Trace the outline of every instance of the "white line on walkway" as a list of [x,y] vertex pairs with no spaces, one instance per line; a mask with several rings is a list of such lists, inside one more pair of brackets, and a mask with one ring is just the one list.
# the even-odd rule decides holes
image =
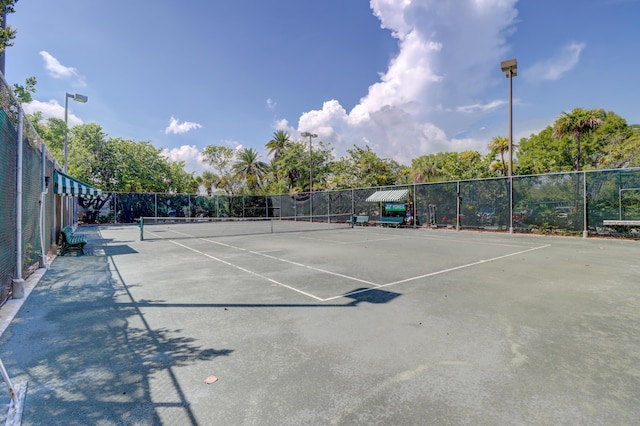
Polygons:
[[167,240],[171,243],[192,251],[214,260],[252,275],[266,280],[272,283],[289,289],[319,301],[323,301],[323,299],[316,296],[293,287],[275,280],[263,275],[242,267],[208,254],[201,251],[177,242],[173,240]]

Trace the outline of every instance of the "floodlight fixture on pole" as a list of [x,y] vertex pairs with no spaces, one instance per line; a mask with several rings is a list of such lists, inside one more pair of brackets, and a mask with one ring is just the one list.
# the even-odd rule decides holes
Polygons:
[[513,172],[513,121],[512,114],[513,110],[512,81],[513,77],[517,76],[517,61],[515,58],[501,62],[501,69],[509,80],[509,146],[508,144],[509,156],[508,172],[509,182],[509,196],[510,202],[509,215],[510,213],[509,222],[509,233],[513,233],[513,180],[512,176]]
[[75,94],[66,93],[65,96],[65,117],[64,115],[65,123],[64,151],[64,172],[67,173],[68,169],[68,101],[70,98],[75,101],[81,103],[85,103],[88,101],[88,97],[77,93]]
[[316,138],[319,136],[313,133],[307,132],[302,132],[301,135],[303,137],[309,137],[310,163],[309,177],[310,183],[309,181],[310,189],[309,187],[310,207],[310,221],[312,221],[313,211],[313,200],[312,196],[313,186],[313,178],[312,165],[313,161],[312,156],[312,138]]

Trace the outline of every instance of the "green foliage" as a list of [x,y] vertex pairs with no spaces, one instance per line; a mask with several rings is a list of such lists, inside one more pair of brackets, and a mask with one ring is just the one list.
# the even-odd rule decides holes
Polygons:
[[28,103],[32,101],[32,93],[35,93],[36,91],[35,87],[37,83],[37,80],[35,76],[27,78],[24,86],[16,84],[12,86],[14,94],[20,103]]
[[[17,31],[13,29],[10,25],[5,25],[4,29],[0,28],[0,52],[4,52],[6,49],[6,47],[13,46],[13,41],[16,37]],[[18,0],[0,0],[0,20],[3,14],[1,13],[7,14],[14,13],[15,11],[14,7]]]
[[[585,131],[581,129],[581,163],[585,169],[595,169],[629,167],[640,164],[640,150],[638,146],[638,137],[637,126],[629,126],[623,118],[612,112],[605,112],[601,110],[591,110],[598,125]],[[563,172],[575,170],[577,155],[577,141],[575,129],[567,134],[558,130],[561,126],[556,122],[553,126],[549,126],[538,134],[522,139],[519,144],[518,163],[518,174],[537,174],[553,172]],[[578,111],[586,112],[578,107]]]
[[573,168],[572,149],[573,143],[571,138],[567,137],[558,138],[554,136],[553,128],[549,126],[536,135],[532,134],[529,138],[522,138],[519,144],[518,163],[518,174],[523,175],[548,173],[552,172],[571,171]]
[[272,181],[268,187],[270,192],[273,190],[285,190],[277,192],[305,192],[309,190],[310,165],[312,167],[313,179],[313,186],[314,190],[319,190],[327,187],[327,181],[329,174],[332,157],[332,150],[329,145],[323,142],[319,142],[314,145],[311,159],[309,153],[309,144],[303,141],[290,142],[285,148],[280,151],[278,158],[273,160],[271,165]]
[[389,159],[381,159],[377,155],[368,145],[363,148],[354,145],[352,149],[347,150],[348,155],[334,162],[331,166],[332,175],[330,179],[331,189],[359,188],[392,185],[398,183],[400,176],[401,166],[396,162]]
[[233,169],[235,176],[239,181],[243,182],[250,194],[261,188],[263,178],[266,173],[268,168],[267,164],[259,160],[259,154],[255,149],[251,148],[243,149],[238,152],[237,159],[233,165]]
[[[576,170],[580,170],[581,165],[583,161],[582,157],[583,153],[582,142],[582,137],[600,126],[605,117],[604,110],[585,110],[581,108],[575,108],[571,113],[563,112],[559,118],[555,122],[553,127],[555,136],[561,137],[566,136],[575,136],[576,142],[576,151],[574,163]],[[587,154],[594,149],[586,149]]]
[[495,161],[491,163],[491,170],[500,174],[504,176],[508,175],[508,163],[505,159],[505,154],[509,153],[509,138],[507,137],[498,136],[493,137],[488,147],[489,151],[490,149],[489,155],[494,158],[500,156],[500,163],[495,162]]
[[[193,174],[184,171],[184,162],[172,162],[162,155],[160,150],[156,148],[149,142],[139,142],[108,137],[99,125],[92,123],[73,127],[69,131],[68,138],[69,164],[68,168],[69,174],[94,185],[107,192],[196,192],[198,186]],[[40,113],[28,117],[54,157],[62,164],[65,127],[64,120],[50,118],[42,123]]]
[[283,130],[279,130],[274,133],[272,139],[265,145],[273,159],[277,160],[280,154],[291,142],[289,135]]
[[213,145],[209,145],[202,150],[203,162],[212,166],[217,172],[219,176],[224,176],[230,174],[234,155],[234,151],[232,148],[225,146]]

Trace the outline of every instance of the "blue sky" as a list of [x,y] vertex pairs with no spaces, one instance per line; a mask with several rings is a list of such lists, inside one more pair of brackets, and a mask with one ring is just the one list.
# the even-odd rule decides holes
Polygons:
[[5,78],[11,85],[36,75],[38,82],[33,103],[23,106],[27,112],[42,111],[44,116],[64,117],[65,92],[88,95],[88,104],[69,103],[69,124],[98,123],[109,136],[153,143],[171,159],[186,161],[188,171],[203,172],[198,153],[209,144],[256,148],[267,161],[266,144],[277,129],[285,129],[295,141],[305,131],[316,133],[341,156],[353,145],[372,147],[379,155],[409,165],[412,158],[429,153],[473,149],[485,152],[491,137],[508,135],[508,81],[500,70],[501,60],[518,59],[518,76],[513,79],[514,115],[514,140],[539,132],[564,112],[576,107],[601,108],[619,114],[631,124],[640,124],[639,0],[281,0],[191,1],[145,0],[20,0],[7,22],[18,31],[14,46],[7,49]]

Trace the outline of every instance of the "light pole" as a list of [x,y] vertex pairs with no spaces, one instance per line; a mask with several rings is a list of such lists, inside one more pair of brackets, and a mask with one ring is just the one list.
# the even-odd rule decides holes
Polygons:
[[309,159],[310,165],[309,177],[310,181],[310,188],[309,192],[310,200],[310,221],[312,221],[313,211],[313,199],[312,195],[313,187],[313,183],[312,160],[312,138],[317,138],[318,135],[313,133],[307,132],[302,132],[301,135],[303,137],[309,137],[310,161]]
[[509,144],[508,148],[509,152],[508,178],[509,182],[509,233],[513,233],[513,178],[512,174],[513,154],[513,125],[512,112],[513,108],[512,95],[512,78],[517,76],[517,62],[515,58],[501,62],[501,69],[509,80]]
[[85,103],[88,101],[88,97],[80,94],[74,94],[66,93],[65,98],[65,114],[64,118],[65,122],[64,152],[64,172],[67,173],[68,169],[68,102],[69,98],[81,103]]
[[[64,168],[63,168],[65,175],[68,171],[68,102],[69,98],[81,103],[85,103],[88,101],[88,97],[80,94],[75,94],[65,93],[65,114],[64,118],[65,122],[64,147]],[[61,209],[61,224],[64,225],[64,209]],[[70,210],[69,205],[68,198],[67,201],[67,212]],[[68,214],[67,222],[68,220],[70,225],[71,224],[69,220],[71,214]]]

